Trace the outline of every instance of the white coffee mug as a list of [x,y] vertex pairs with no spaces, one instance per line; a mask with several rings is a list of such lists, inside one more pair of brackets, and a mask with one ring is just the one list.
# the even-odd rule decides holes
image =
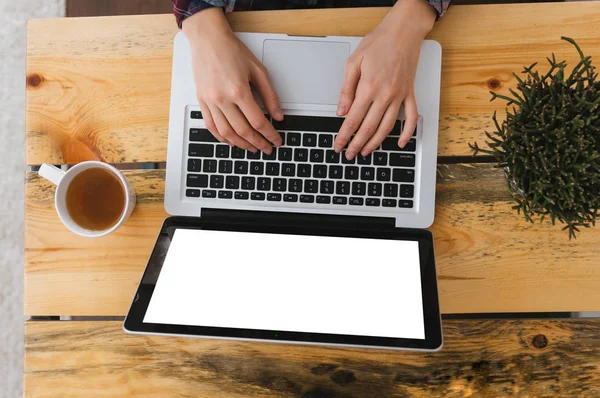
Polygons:
[[[39,170],[39,175],[48,180],[56,185],[55,200],[55,206],[59,217],[63,224],[70,230],[76,234],[85,237],[99,237],[104,236],[112,232],[121,226],[130,216],[136,205],[136,197],[133,189],[123,174],[118,170],[112,166],[102,162],[96,161],[87,161],[75,165],[66,172],[49,164],[44,163]],[[125,190],[126,195],[125,208],[121,217],[117,223],[109,229],[96,231],[83,228],[74,222],[69,213],[66,204],[66,196],[67,190],[74,177],[83,171],[92,168],[102,168],[109,171],[119,178]]]

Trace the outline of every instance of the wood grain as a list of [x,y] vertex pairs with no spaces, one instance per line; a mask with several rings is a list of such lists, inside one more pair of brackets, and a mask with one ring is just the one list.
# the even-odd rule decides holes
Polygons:
[[270,397],[536,397],[600,397],[600,347],[598,340],[600,320],[477,320],[444,322],[445,346],[437,353],[415,353],[375,350],[348,349],[210,340],[125,335],[119,322],[26,322],[25,397],[112,396],[245,397],[249,396]]
[[[584,230],[576,241],[569,242],[565,232],[548,224],[527,224],[512,209],[502,172],[486,164],[470,165],[455,164],[438,166],[438,179],[436,221],[431,229],[434,234],[442,313],[568,311],[597,311],[600,307],[599,228]],[[162,222],[167,215],[163,209],[164,171],[128,171],[127,174],[137,194],[138,204],[130,220],[114,234],[98,239],[80,238],[69,232],[59,221],[53,206],[53,186],[33,173],[27,174],[26,193],[25,275],[25,313],[31,315],[125,315]]]
[[[27,164],[74,163],[84,160],[97,159],[112,162],[165,161],[166,152],[172,49],[172,41],[177,29],[172,15],[34,20],[28,23],[27,40]],[[466,142],[483,140],[483,130],[490,127],[490,116],[494,110],[502,111],[502,102],[489,102],[491,88],[506,93],[515,82],[510,73],[521,71],[522,65],[544,60],[554,50],[559,58],[574,62],[577,56],[571,46],[559,40],[562,34],[578,40],[585,52],[597,58],[600,54],[600,2],[570,3],[463,6],[452,7],[428,37],[440,42],[444,50],[443,58],[439,154],[445,156],[470,154]],[[388,10],[384,8],[339,9],[249,12],[229,14],[229,20],[236,31],[268,32],[307,35],[365,35],[377,25]],[[526,15],[535,16],[531,21],[522,18]]]

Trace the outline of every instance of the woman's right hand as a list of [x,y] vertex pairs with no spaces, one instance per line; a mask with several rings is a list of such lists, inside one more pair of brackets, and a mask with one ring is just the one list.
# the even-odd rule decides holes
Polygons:
[[265,107],[270,115],[277,120],[283,119],[278,99],[269,81],[266,69],[236,36],[231,29],[221,9],[216,7],[201,11],[183,21],[182,29],[191,44],[193,73],[199,103],[207,129],[221,142],[225,142],[253,152],[260,150],[268,154],[272,152],[272,144],[279,147],[282,143],[282,138],[266,117],[252,95],[251,84],[262,98]]

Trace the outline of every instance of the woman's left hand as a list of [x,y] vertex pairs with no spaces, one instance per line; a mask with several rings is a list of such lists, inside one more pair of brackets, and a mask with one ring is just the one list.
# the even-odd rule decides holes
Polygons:
[[433,26],[436,18],[436,11],[423,0],[399,0],[376,29],[365,37],[346,63],[345,77],[338,105],[337,114],[346,118],[334,142],[334,149],[340,153],[350,140],[345,156],[352,160],[359,152],[365,157],[378,147],[394,127],[400,107],[403,103],[406,121],[399,139],[399,147],[405,147],[417,125],[418,113],[414,92],[414,81],[422,42]]

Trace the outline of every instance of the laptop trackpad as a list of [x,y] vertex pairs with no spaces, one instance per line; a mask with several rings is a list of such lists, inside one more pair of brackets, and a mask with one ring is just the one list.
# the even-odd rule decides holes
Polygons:
[[351,52],[350,43],[295,40],[269,40],[263,42],[263,63],[269,72],[270,79],[279,98],[279,102],[288,103],[321,104],[337,104],[343,81],[345,63]]

